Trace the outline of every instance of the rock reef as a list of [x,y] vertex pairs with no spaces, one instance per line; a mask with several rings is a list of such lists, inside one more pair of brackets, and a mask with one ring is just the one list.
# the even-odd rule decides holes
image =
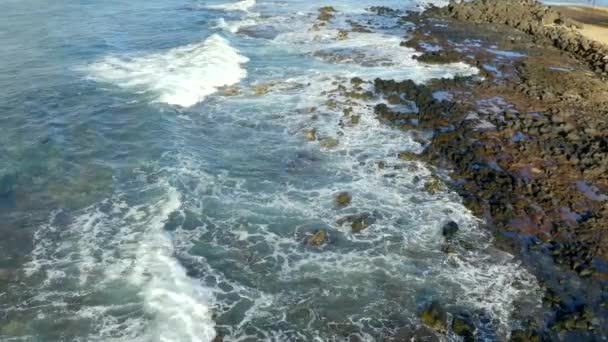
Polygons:
[[564,51],[568,52],[585,63],[595,72],[604,77],[608,76],[608,46],[592,40],[579,33],[576,29],[581,28],[583,24],[562,15],[558,9],[543,5],[534,0],[519,0],[515,1],[493,0],[477,0],[470,2],[457,4],[453,3],[443,8],[434,10],[435,14],[452,17],[458,20],[476,23],[504,24],[522,31],[535,37],[543,40]]
[[[576,338],[591,340],[608,336],[608,311],[606,307],[608,270],[608,155],[608,48],[583,36],[576,31],[580,24],[562,15],[559,11],[532,1],[476,0],[440,8],[431,8],[422,14],[413,13],[402,19],[417,24],[402,45],[420,51],[419,62],[437,64],[462,61],[480,69],[480,75],[475,77],[435,80],[423,85],[408,81],[374,80],[375,91],[384,96],[384,103],[377,104],[375,110],[379,120],[409,132],[432,131],[432,138],[420,158],[434,165],[452,170],[450,187],[461,195],[468,208],[486,221],[499,246],[517,255],[536,276],[546,291],[544,302],[545,317],[528,317],[522,329],[512,331],[511,340],[518,341],[567,340]],[[468,339],[474,337],[474,330],[459,320],[451,330]],[[420,318],[434,331],[447,331],[443,324],[440,329],[428,310]],[[447,224],[442,231],[448,238],[457,231]],[[413,103],[417,111],[395,110],[394,104],[402,108]],[[428,191],[434,191],[434,184],[429,184]]]

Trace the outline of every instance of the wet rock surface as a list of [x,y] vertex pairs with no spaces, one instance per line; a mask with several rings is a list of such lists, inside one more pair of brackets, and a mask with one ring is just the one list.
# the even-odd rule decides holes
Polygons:
[[443,333],[447,332],[448,320],[448,315],[446,311],[438,301],[434,301],[429,304],[427,308],[422,312],[421,317],[422,322],[428,327],[438,332]]
[[450,221],[445,224],[442,228],[442,235],[447,239],[451,239],[455,236],[459,229],[459,227],[457,223],[453,221]]
[[454,316],[452,323],[452,331],[457,335],[463,337],[463,341],[475,341],[475,331],[476,329],[469,316],[465,314],[458,314]]
[[368,228],[377,220],[376,213],[362,213],[360,214],[355,214],[346,216],[341,218],[337,221],[338,225],[347,225],[351,227],[352,233],[359,233]]
[[352,200],[352,196],[347,192],[341,192],[336,196],[335,201],[336,205],[339,207],[345,207],[351,204]]
[[324,245],[328,242],[329,239],[328,234],[326,230],[319,230],[307,238],[307,244],[314,247],[320,247]]
[[[518,256],[526,267],[534,273],[547,293],[544,303],[545,317],[529,317],[525,326],[511,333],[513,341],[570,340],[593,340],[608,337],[608,263],[608,83],[602,79],[608,54],[603,46],[578,35],[573,29],[579,25],[551,8],[526,0],[512,2],[489,0],[429,9],[423,14],[411,14],[402,19],[417,24],[402,45],[420,51],[419,63],[450,63],[462,61],[480,69],[479,77],[434,80],[423,85],[412,82],[376,79],[374,85],[376,93],[382,94],[384,101],[376,105],[375,112],[379,120],[409,132],[432,132],[432,138],[421,156],[405,153],[399,156],[404,161],[419,159],[452,171],[449,187],[460,194],[468,208],[486,221],[499,246]],[[474,339],[475,327],[468,324],[466,317],[455,316],[450,325],[437,324],[430,306],[421,320],[438,332],[450,331],[468,340]],[[443,190],[443,184],[436,176],[425,183],[424,188],[430,195]],[[447,223],[441,232],[448,242],[457,235],[458,227]],[[444,246],[447,254],[458,246],[451,241]]]

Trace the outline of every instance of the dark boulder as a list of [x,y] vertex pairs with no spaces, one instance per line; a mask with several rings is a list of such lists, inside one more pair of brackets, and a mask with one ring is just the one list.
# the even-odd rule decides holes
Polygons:
[[445,224],[442,228],[442,234],[446,239],[450,239],[453,238],[458,231],[459,227],[457,223],[453,221],[449,221],[449,222]]

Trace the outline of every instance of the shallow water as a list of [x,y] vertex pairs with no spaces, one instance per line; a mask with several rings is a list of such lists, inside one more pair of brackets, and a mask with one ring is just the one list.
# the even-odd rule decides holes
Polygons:
[[[311,31],[322,1],[205,2],[172,0],[90,3],[63,1],[44,4],[9,0],[0,20],[0,43],[5,47],[0,65],[0,128],[0,213],[1,219],[0,337],[10,341],[211,341],[218,333],[226,340],[345,340],[351,336],[377,341],[403,328],[415,330],[422,307],[437,299],[453,312],[468,311],[479,330],[479,339],[503,340],[518,323],[518,313],[538,310],[541,294],[535,280],[509,255],[491,247],[491,238],[449,189],[430,195],[423,186],[435,171],[419,162],[399,160],[400,151],[420,152],[425,141],[377,122],[372,110],[377,100],[346,100],[337,88],[357,75],[367,81],[379,77],[424,82],[434,78],[477,74],[477,70],[460,63],[444,66],[423,65],[413,60],[414,51],[399,45],[406,31],[396,17],[381,17],[364,10],[372,4],[413,10],[426,1],[367,0],[342,2],[331,25]],[[459,242],[451,254],[442,253],[441,226],[451,219],[460,224]],[[368,214],[375,222],[359,234],[338,222],[341,217]],[[306,238],[321,228],[329,233],[329,243],[320,249],[306,245]],[[305,139],[304,131],[315,128],[319,138],[337,138],[339,144],[331,149]],[[350,27],[349,20],[374,28],[372,33],[349,33],[348,39],[338,39],[339,29]],[[334,205],[334,196],[343,190],[352,194],[352,205],[342,209]],[[361,118],[357,125],[341,122],[348,106]]]

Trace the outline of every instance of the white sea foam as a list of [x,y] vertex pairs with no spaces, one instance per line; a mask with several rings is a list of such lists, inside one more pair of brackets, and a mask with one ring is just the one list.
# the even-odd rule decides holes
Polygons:
[[186,271],[173,256],[174,252],[172,242],[167,237],[163,230],[164,221],[172,213],[180,208],[180,196],[174,188],[169,188],[167,200],[158,207],[158,212],[148,224],[148,229],[143,234],[135,255],[136,262],[131,274],[130,279],[135,285],[141,288],[146,311],[154,317],[154,322],[147,326],[149,338],[160,341],[180,341],[203,342],[211,341],[215,336],[214,324],[207,303],[208,299],[204,289],[186,275]]
[[215,5],[211,5],[207,6],[207,8],[219,10],[230,11],[248,11],[251,7],[255,6],[256,2],[255,0],[243,0],[238,2]]
[[[208,290],[186,275],[186,271],[174,257],[174,247],[172,241],[163,228],[166,220],[181,207],[180,195],[175,188],[164,183],[160,186],[164,193],[149,203],[130,206],[118,196],[101,202],[83,210],[67,228],[57,229],[52,222],[40,228],[35,237],[36,248],[32,254],[32,260],[26,267],[28,277],[43,276],[47,279],[36,290],[35,302],[50,303],[51,312],[64,311],[74,319],[92,320],[94,330],[87,340],[119,341],[210,342],[215,336],[214,324],[209,307],[210,300]],[[106,304],[65,307],[71,298],[92,297],[103,293]]]
[[[306,74],[278,81],[269,76],[273,85],[265,96],[265,102],[279,104],[272,113],[260,114],[246,119],[255,126],[261,123],[282,126],[297,140],[305,129],[315,128],[318,136],[339,138],[339,145],[331,150],[322,150],[328,157],[321,162],[316,161],[314,152],[306,153],[294,171],[304,174],[324,168],[341,177],[329,186],[291,184],[275,192],[251,193],[235,179],[218,178],[205,180],[215,188],[202,191],[195,202],[213,194],[213,199],[238,213],[228,218],[206,218],[215,229],[214,238],[223,242],[207,248],[223,250],[226,255],[240,255],[261,245],[265,251],[254,264],[264,270],[263,264],[281,270],[274,276],[265,276],[263,283],[283,282],[296,284],[312,278],[319,279],[323,289],[297,290],[300,296],[309,299],[303,302],[266,292],[264,288],[249,288],[208,270],[218,282],[227,283],[237,298],[266,298],[269,304],[249,313],[248,321],[253,322],[275,314],[277,319],[293,306],[308,307],[313,313],[319,305],[329,312],[336,310],[314,301],[315,297],[331,298],[341,291],[357,293],[360,316],[356,311],[348,320],[365,331],[370,328],[367,323],[375,313],[382,315],[377,309],[395,305],[391,297],[376,296],[374,274],[388,274],[381,287],[399,287],[400,312],[414,322],[418,320],[413,309],[421,292],[427,292],[449,305],[462,306],[485,313],[496,320],[491,324],[501,338],[508,335],[516,301],[525,301],[532,311],[539,306],[537,285],[534,277],[523,269],[513,257],[492,247],[489,235],[478,227],[479,222],[462,204],[457,195],[448,191],[431,196],[422,188],[433,172],[421,162],[405,163],[396,156],[403,150],[421,152],[422,146],[409,135],[379,122],[372,109],[378,100],[358,101],[338,95],[337,84],[348,84],[350,78],[356,76],[370,80],[376,77],[400,80],[410,79],[422,83],[434,78],[475,75],[479,70],[466,64],[428,65],[414,60],[415,50],[400,46],[402,32],[349,33],[347,40],[338,39],[339,26],[330,26],[310,31],[302,28],[314,24],[314,16],[298,15],[284,20],[267,18],[265,24],[275,25],[281,33],[272,43],[291,51],[312,56],[332,65],[330,72],[307,70]],[[264,213],[275,213],[279,216],[302,218],[316,222],[315,226],[327,227],[334,243],[321,252],[302,250],[300,240],[283,231],[278,232],[267,225],[243,223],[242,216],[254,221],[265,219]],[[441,225],[448,220],[459,222],[461,239],[470,243],[473,250],[447,255],[442,252]],[[294,332],[261,330],[257,338],[292,339],[296,336],[306,338],[331,339],[318,331],[327,323],[313,316],[308,323],[309,330]],[[336,225],[336,220],[343,215],[362,212],[378,212],[378,219],[370,229],[353,235],[348,227]],[[331,203],[336,192],[348,191],[354,200],[345,213],[336,212]],[[201,178],[188,173],[202,168],[194,158],[187,157],[186,165],[171,172],[187,178]],[[342,113],[350,105],[360,117],[358,125],[352,127]],[[223,326],[235,338],[254,337],[239,326]],[[259,105],[262,100],[236,97],[225,101],[240,101],[240,107],[247,108]],[[244,302],[223,299],[216,303],[216,307],[234,308]],[[264,146],[264,134],[256,132],[249,143],[256,146]],[[306,225],[295,228],[294,235],[301,236],[311,231]],[[375,163],[381,160],[390,166],[380,171]],[[214,289],[219,295],[215,298],[227,298],[221,289]],[[243,120],[236,111],[230,121]],[[239,274],[248,274],[249,267],[244,265]],[[329,101],[338,105],[334,108],[323,105]],[[373,86],[364,83],[365,90],[373,91]],[[307,114],[314,107],[314,120]],[[364,340],[374,340],[362,332]],[[345,241],[353,245],[344,249]]]
[[[343,13],[339,11],[335,18],[327,25],[315,26],[316,17],[303,14],[281,19],[264,19],[275,26],[280,33],[272,42],[291,51],[308,54],[319,60],[334,64],[339,70],[342,66],[353,74],[361,76],[365,74],[387,79],[403,80],[410,79],[421,83],[433,78],[448,78],[460,75],[472,75],[478,73],[477,69],[465,63],[460,62],[447,65],[438,65],[419,63],[413,59],[421,53],[402,45],[403,37],[407,33],[398,17],[383,17],[375,15],[369,15],[369,12],[360,13],[353,8],[354,13]],[[373,32],[352,32],[350,22],[359,22],[367,26],[374,28]],[[342,31],[348,32],[348,36],[342,40],[339,36]]]
[[[112,340],[118,333],[121,341],[149,341],[161,336],[167,341],[196,341],[196,336],[206,341],[214,335],[208,308],[211,302],[227,340],[343,340],[345,336],[336,336],[336,326],[360,329],[359,335],[367,342],[386,332],[383,325],[390,314],[417,323],[416,311],[421,299],[437,298],[449,305],[459,305],[489,314],[501,339],[506,339],[517,301],[527,301],[533,308],[541,303],[536,281],[511,256],[492,247],[490,235],[478,228],[478,220],[463,206],[459,197],[446,189],[433,196],[424,191],[424,184],[434,172],[431,168],[417,161],[406,162],[397,158],[400,151],[420,152],[424,146],[411,135],[378,122],[373,109],[378,100],[358,101],[340,96],[336,86],[349,83],[350,77],[410,79],[420,83],[433,78],[475,74],[477,69],[458,63],[445,66],[426,65],[413,60],[414,50],[398,46],[402,36],[383,33],[349,33],[349,40],[336,40],[338,30],[331,26],[316,32],[307,32],[316,15],[264,20],[277,25],[283,34],[272,43],[331,64],[331,69],[307,70],[303,74],[285,76],[294,69],[283,68],[266,77],[275,81],[265,96],[219,98],[215,108],[191,117],[189,128],[210,119],[217,133],[248,133],[241,139],[228,140],[221,149],[221,163],[231,164],[229,170],[218,170],[217,160],[209,161],[190,142],[178,143],[182,136],[172,137],[179,150],[162,161],[163,171],[189,190],[179,192],[168,186],[159,200],[129,206],[120,196],[85,210],[65,232],[51,224],[39,231],[30,275],[44,274],[50,287],[74,273],[79,284],[105,289],[110,285],[135,288],[143,303],[84,308],[76,314],[102,321],[101,340]],[[167,74],[168,68],[149,61],[164,59],[166,54],[138,59],[119,58],[121,77],[98,79],[123,85],[136,80],[131,70],[141,66]],[[459,238],[473,246],[449,255],[442,252],[441,224],[452,219],[460,225]],[[335,221],[342,216],[363,212],[378,212],[377,222],[357,235]],[[188,210],[195,224],[187,228],[178,225],[170,239],[161,229],[169,214]],[[340,143],[333,149],[325,149],[302,138],[302,130],[315,128],[319,137],[336,137]],[[309,248],[302,241],[319,227],[329,231],[331,243],[321,249]],[[151,86],[162,81],[147,75],[148,81],[126,86],[165,95],[170,87],[165,82],[161,88]],[[334,195],[347,190],[353,197],[350,207],[339,209],[333,205]],[[152,318],[144,321],[140,312],[122,320],[109,313],[116,310],[131,312],[143,311]],[[68,294],[47,289],[43,298],[66,302]],[[188,278],[174,254],[192,270],[207,288]],[[353,126],[343,112],[350,105],[361,120]],[[240,158],[236,145],[242,143],[259,148]],[[75,251],[74,259],[48,257],[55,251]],[[287,169],[276,178],[272,173],[257,173],[259,167],[270,172]],[[262,163],[276,155],[284,155],[287,160]],[[238,30],[238,23],[224,23],[228,31]],[[361,56],[355,59],[340,53],[345,49]],[[212,144],[223,144],[223,134],[216,135]],[[379,170],[376,162],[383,161],[388,167]],[[56,234],[62,235],[64,243],[56,244]],[[329,99],[338,104],[335,108],[327,105]],[[374,91],[370,84],[364,84],[364,90]],[[321,180],[311,176],[321,170]]]
[[114,83],[118,86],[142,92],[149,92],[157,95],[157,101],[179,106],[188,107],[202,101],[209,95],[217,91],[217,88],[237,83],[247,76],[247,71],[243,66],[249,59],[241,54],[238,50],[232,47],[227,40],[215,33],[203,42],[175,48],[168,51],[141,56],[109,56],[84,68],[91,78],[98,81]]
[[[540,305],[537,282],[513,257],[492,247],[490,235],[479,228],[479,221],[462,204],[458,195],[446,190],[434,195],[424,191],[424,184],[434,172],[421,162],[406,162],[398,158],[398,153],[405,150],[419,153],[423,146],[409,134],[378,122],[373,110],[378,98],[370,101],[353,100],[340,95],[338,85],[348,84],[351,77],[360,76],[369,79],[376,76],[377,68],[334,68],[331,73],[312,73],[278,82],[262,99],[243,97],[227,98],[225,105],[238,103],[238,108],[250,108],[265,103],[281,104],[246,118],[255,134],[248,135],[247,143],[264,149],[266,155],[282,154],[286,148],[292,152],[294,161],[304,160],[290,171],[303,176],[289,177],[290,183],[218,174],[213,176],[200,171],[210,167],[194,155],[182,152],[166,171],[185,182],[199,184],[185,200],[193,211],[202,211],[203,223],[193,231],[178,230],[176,236],[183,252],[198,244],[198,250],[209,250],[229,268],[203,266],[203,273],[210,276],[217,314],[242,310],[246,311],[237,323],[221,326],[233,339],[292,340],[298,337],[308,340],[333,340],[332,332],[323,330],[328,324],[352,324],[369,333],[369,321],[381,326],[387,312],[403,315],[413,322],[417,321],[416,308],[421,297],[438,299],[447,305],[464,307],[476,313],[482,312],[493,320],[491,324],[499,339],[507,337],[517,301],[526,302],[533,310]],[[449,220],[455,220],[460,226],[459,238],[471,245],[452,254],[442,253],[441,225]],[[339,217],[363,212],[378,212],[378,219],[371,227],[357,234],[352,233],[350,227],[337,224]],[[332,243],[321,249],[303,248],[302,239],[320,227],[328,230]],[[302,130],[315,128],[318,136],[339,138],[339,145],[332,149],[323,149],[316,143],[303,141]],[[263,124],[285,127],[282,145],[268,146],[266,130],[254,128]],[[353,196],[349,208],[335,209],[333,199],[339,191],[347,191]],[[307,322],[297,324],[286,318],[295,309],[312,312]],[[350,125],[342,112],[348,105],[353,107],[353,114],[361,116],[358,125]],[[228,122],[244,122],[239,111],[225,110],[222,118]],[[308,174],[323,168],[327,181],[316,181]],[[429,75],[410,74],[418,83],[428,79],[437,71],[429,71]],[[205,210],[209,203],[221,204],[222,214]],[[458,73],[459,67],[453,65],[444,67],[444,74]],[[337,298],[345,307],[332,307],[329,303]],[[270,318],[286,325],[263,325]],[[257,279],[253,287],[237,279]],[[286,284],[291,284],[289,293],[278,291]],[[338,105],[334,108],[324,105],[329,99]],[[386,169],[378,169],[377,161],[386,163]],[[373,91],[373,86],[364,83],[364,90]],[[273,184],[270,188],[259,191],[263,184]],[[373,341],[373,337],[363,334],[365,341]],[[309,289],[305,284],[311,279],[315,281]],[[195,262],[201,255],[188,255]],[[309,179],[307,183],[298,183],[299,178]],[[300,158],[296,152],[309,151]],[[498,338],[486,335],[486,341]],[[346,299],[354,293],[357,299]],[[347,312],[350,316],[335,318]],[[267,134],[280,134],[275,129]],[[316,107],[313,114],[307,110]]]
[[255,18],[251,17],[247,17],[241,20],[231,21],[227,21],[223,18],[218,19],[216,26],[216,27],[232,33],[236,33],[241,27],[246,26],[255,25],[257,22]]

